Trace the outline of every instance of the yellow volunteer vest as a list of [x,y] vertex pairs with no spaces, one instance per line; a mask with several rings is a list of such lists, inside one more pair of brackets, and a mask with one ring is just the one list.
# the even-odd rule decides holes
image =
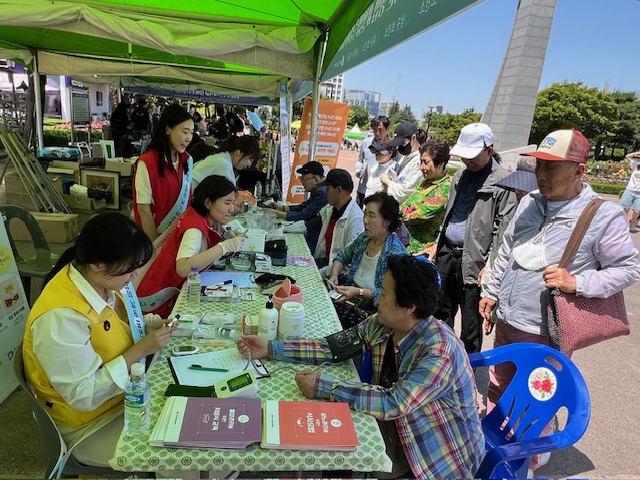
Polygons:
[[[70,406],[53,388],[33,350],[33,338],[31,332],[31,326],[35,320],[47,311],[57,308],[69,308],[85,316],[90,323],[90,341],[97,354],[101,357],[104,364],[122,354],[133,345],[131,330],[129,324],[112,309],[107,306],[100,315],[93,309],[69,277],[69,266],[67,265],[48,283],[33,307],[27,320],[23,345],[23,354],[26,374],[38,399],[58,425],[74,428],[85,426],[121,407],[123,403],[123,393],[103,403],[93,411],[79,411]],[[105,329],[105,321],[109,321],[109,328]],[[122,301],[120,293],[116,292],[117,297]]]

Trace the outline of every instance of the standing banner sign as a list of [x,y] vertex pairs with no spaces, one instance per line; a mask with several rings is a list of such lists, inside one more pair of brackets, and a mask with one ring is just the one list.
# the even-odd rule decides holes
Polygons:
[[4,219],[0,219],[0,333],[0,404],[8,397],[18,384],[13,372],[13,358],[23,338],[26,320],[30,310],[15,261],[6,230]]
[[[281,172],[282,178],[279,179],[281,187],[281,192],[284,197],[289,188],[290,174],[291,165],[290,164],[290,134],[291,132],[289,112],[291,103],[291,98],[290,91],[286,83],[280,81],[279,85],[280,99],[280,140],[281,162]],[[277,168],[274,170],[277,172]]]
[[[325,166],[325,173],[336,166],[345,130],[349,112],[349,104],[325,100],[320,100],[318,112],[318,134],[316,148],[316,160]],[[311,98],[306,98],[302,118],[302,124],[298,136],[293,165],[293,172],[287,192],[287,201],[294,203],[301,203],[304,199],[305,192],[300,180],[298,169],[309,160],[310,133],[311,123]]]

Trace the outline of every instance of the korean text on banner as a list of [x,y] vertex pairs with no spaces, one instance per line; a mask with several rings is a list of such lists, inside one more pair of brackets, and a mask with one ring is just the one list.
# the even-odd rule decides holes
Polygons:
[[[320,100],[319,106],[318,131],[315,160],[324,165],[326,171],[335,168],[340,151],[349,112],[349,104],[325,100]],[[306,98],[302,118],[302,124],[298,136],[293,165],[293,169],[286,198],[288,202],[299,203],[304,200],[304,189],[301,183],[298,169],[309,160],[311,115],[311,99]]]
[[4,222],[0,216],[0,327],[0,404],[15,389],[18,384],[13,372],[13,358],[23,338],[26,320],[30,310],[10,244]]

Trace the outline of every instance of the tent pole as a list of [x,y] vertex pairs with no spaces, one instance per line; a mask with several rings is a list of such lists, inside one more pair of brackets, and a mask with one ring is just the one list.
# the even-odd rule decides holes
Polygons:
[[318,118],[320,94],[319,89],[323,60],[326,50],[328,36],[327,32],[323,32],[322,39],[318,49],[319,51],[316,60],[316,67],[314,77],[312,96],[312,105],[310,133],[310,145],[308,161],[314,161],[316,153],[316,145],[318,134]]
[[[36,128],[38,144],[38,149],[44,148],[43,133],[43,115],[41,99],[40,94],[40,82],[38,69],[37,62],[37,51],[33,56],[33,82],[35,98],[36,120]],[[36,154],[38,151],[36,149]]]

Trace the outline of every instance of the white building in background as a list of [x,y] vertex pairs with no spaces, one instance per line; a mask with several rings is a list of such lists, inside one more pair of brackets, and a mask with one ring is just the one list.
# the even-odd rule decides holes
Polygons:
[[379,106],[379,111],[378,115],[383,115],[388,117],[390,111],[393,104],[393,102],[381,102]]
[[374,117],[380,114],[380,103],[381,95],[379,92],[360,90],[354,90],[346,89],[344,95],[344,102],[354,106],[363,106],[368,112],[370,117]]
[[320,94],[325,96],[327,99],[336,101],[343,102],[344,96],[344,92],[343,88],[344,82],[344,73],[320,83],[319,87]]
[[439,106],[427,106],[423,111],[423,116],[429,114],[429,113],[434,114],[432,113],[441,114],[443,113],[443,106],[437,105]]
[[[71,121],[71,90],[85,92],[88,97],[89,111],[93,120],[102,120],[109,116],[111,110],[109,102],[109,84],[85,84],[74,80],[70,77],[48,75],[45,87],[45,101],[43,105],[43,114],[50,117],[59,118],[65,121]],[[28,88],[29,78],[24,68],[11,61],[0,59],[0,91],[20,94],[24,94]]]

